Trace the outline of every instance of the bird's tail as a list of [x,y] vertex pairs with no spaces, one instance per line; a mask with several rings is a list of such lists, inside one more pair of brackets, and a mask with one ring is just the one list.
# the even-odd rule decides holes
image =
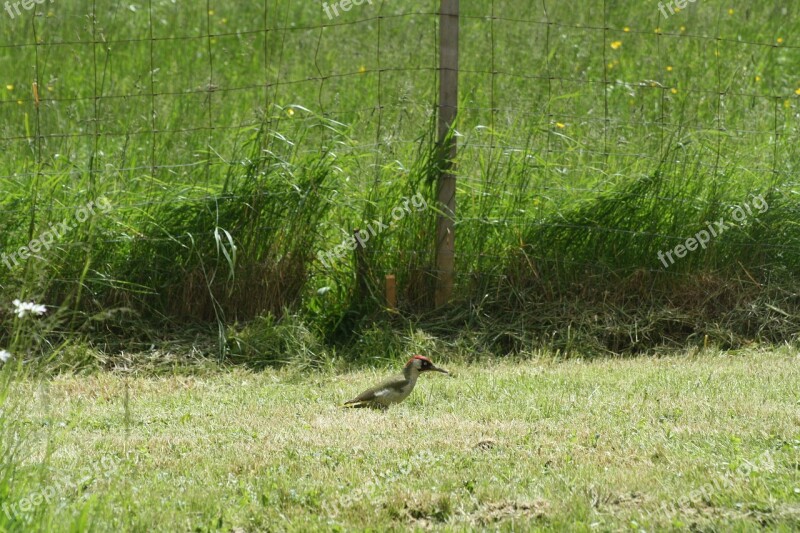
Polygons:
[[359,401],[350,401],[340,405],[341,408],[366,408],[370,406],[367,402]]

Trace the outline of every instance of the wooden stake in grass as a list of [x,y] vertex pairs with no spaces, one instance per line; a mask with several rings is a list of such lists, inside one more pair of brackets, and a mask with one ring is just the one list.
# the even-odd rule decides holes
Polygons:
[[32,82],[32,89],[35,106],[36,107],[38,107],[40,102],[39,94],[38,89],[38,84],[36,81]]
[[386,297],[387,307],[391,312],[395,312],[397,309],[397,301],[396,278],[394,274],[390,274],[385,276],[385,293]]

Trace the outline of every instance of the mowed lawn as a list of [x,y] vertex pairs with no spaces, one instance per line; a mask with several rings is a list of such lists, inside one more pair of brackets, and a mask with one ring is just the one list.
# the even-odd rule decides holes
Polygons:
[[[30,516],[43,516],[54,531],[82,528],[99,531],[167,531],[456,530],[686,530],[798,530],[800,523],[800,357],[791,349],[730,354],[714,352],[674,357],[587,361],[540,358],[445,365],[455,376],[423,375],[410,399],[386,412],[341,409],[336,406],[382,377],[386,370],[366,370],[342,374],[228,370],[162,377],[111,374],[57,377],[42,384],[18,384],[13,392],[19,406],[30,483],[15,483],[3,509],[17,520],[11,527],[23,529]],[[46,456],[47,467],[36,466]]]

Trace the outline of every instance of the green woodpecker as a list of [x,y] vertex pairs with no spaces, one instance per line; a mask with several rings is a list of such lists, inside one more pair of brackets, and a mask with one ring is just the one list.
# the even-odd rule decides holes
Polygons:
[[402,372],[363,392],[355,398],[345,403],[343,407],[367,407],[381,409],[386,409],[391,405],[402,401],[410,395],[421,372],[434,371],[449,374],[446,370],[436,367],[429,358],[419,355],[414,355],[407,362]]

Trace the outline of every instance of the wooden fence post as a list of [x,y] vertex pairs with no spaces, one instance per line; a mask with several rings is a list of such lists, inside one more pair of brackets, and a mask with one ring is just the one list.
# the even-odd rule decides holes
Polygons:
[[436,275],[435,306],[439,307],[448,303],[451,297],[454,283],[454,256],[455,246],[456,180],[453,170],[453,163],[457,154],[457,144],[455,136],[450,135],[457,114],[458,104],[459,40],[459,0],[441,0],[440,9],[440,32],[439,101],[438,134],[441,173],[439,177],[437,201],[441,214],[437,217],[436,242]]

